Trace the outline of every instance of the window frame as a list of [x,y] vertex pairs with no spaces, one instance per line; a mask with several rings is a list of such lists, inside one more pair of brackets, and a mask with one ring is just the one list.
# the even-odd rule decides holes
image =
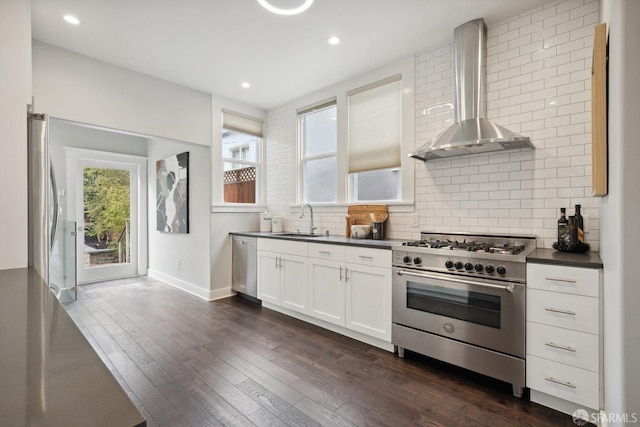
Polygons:
[[[211,148],[212,164],[217,166],[212,169],[212,181],[214,184],[212,188],[212,199],[211,212],[262,212],[265,208],[265,135],[259,136],[241,129],[224,127],[224,114],[230,114],[245,120],[250,120],[264,127],[264,119],[257,115],[251,115],[240,113],[234,110],[230,110],[220,107],[219,111],[220,115],[219,125],[214,127],[213,131],[219,135],[214,141],[219,141],[219,144],[213,144]],[[255,199],[255,203],[241,203],[225,202],[224,197],[224,169],[225,163],[239,164],[256,167],[256,178]],[[256,139],[256,162],[223,156],[223,150],[222,145],[223,133],[226,130],[242,133]]]
[[[304,192],[304,176],[306,163],[310,161],[334,158],[336,159],[336,169],[337,173],[336,180],[336,198],[335,202],[310,202],[314,204],[334,204],[339,202],[338,193],[338,189],[340,185],[338,156],[339,148],[339,136],[338,138],[335,151],[330,153],[324,153],[307,156],[304,155],[305,149],[304,129],[300,120],[311,113],[323,111],[327,109],[335,107],[337,116],[339,112],[336,98],[332,98],[298,109],[296,119],[297,133],[297,157],[298,161],[297,176],[297,197],[300,204],[307,203]],[[338,126],[339,119],[336,117],[336,130],[339,135]]]

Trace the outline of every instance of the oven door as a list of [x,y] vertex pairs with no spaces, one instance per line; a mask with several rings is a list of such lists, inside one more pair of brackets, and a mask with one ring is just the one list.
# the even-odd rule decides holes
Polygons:
[[525,354],[525,288],[523,284],[472,278],[399,268],[393,268],[392,319],[394,323],[523,358]]

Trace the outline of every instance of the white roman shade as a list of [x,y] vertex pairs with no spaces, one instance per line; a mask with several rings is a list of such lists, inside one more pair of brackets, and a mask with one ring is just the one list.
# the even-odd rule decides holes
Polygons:
[[397,75],[348,92],[348,118],[349,173],[353,173],[401,166],[402,97],[402,84],[401,75]]
[[263,139],[263,122],[262,120],[238,113],[227,110],[223,110],[223,123],[222,127],[225,129],[252,135]]

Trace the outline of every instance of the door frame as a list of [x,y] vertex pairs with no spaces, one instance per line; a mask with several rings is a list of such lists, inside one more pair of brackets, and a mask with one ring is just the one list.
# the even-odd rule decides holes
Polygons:
[[[106,167],[121,165],[125,164],[137,172],[138,178],[137,183],[132,183],[132,187],[137,191],[137,234],[131,238],[137,238],[137,261],[134,275],[146,275],[148,268],[148,229],[147,198],[147,158],[140,156],[69,147],[65,147],[65,151],[67,167],[67,212],[74,217],[79,226],[84,223],[84,218],[77,218],[83,211],[83,202],[80,197],[83,193],[83,183],[81,169],[87,166]],[[92,281],[122,278],[132,276],[128,274],[93,279],[78,283],[88,283]],[[82,277],[80,272],[84,267],[84,263],[81,257],[77,264],[78,277]],[[78,247],[83,248],[85,242],[78,242]],[[79,249],[78,254],[84,251]]]

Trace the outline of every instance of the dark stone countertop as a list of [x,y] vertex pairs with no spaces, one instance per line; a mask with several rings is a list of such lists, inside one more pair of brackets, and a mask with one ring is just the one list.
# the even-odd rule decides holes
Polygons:
[[0,424],[14,427],[25,426],[127,426],[146,426],[145,420],[45,283],[34,269],[18,269],[0,270],[0,379],[0,413],[2,417]]
[[329,235],[320,235],[316,237],[294,236],[286,236],[282,233],[260,232],[232,232],[231,235],[235,235],[251,237],[281,239],[286,240],[301,241],[313,243],[335,244],[382,249],[391,249],[392,246],[400,244],[405,240],[391,239],[376,240],[370,239],[356,239],[343,236]]
[[553,249],[538,248],[527,257],[527,262],[543,264],[547,264],[596,269],[603,268],[603,264],[598,252],[593,252],[577,253],[557,251]]

